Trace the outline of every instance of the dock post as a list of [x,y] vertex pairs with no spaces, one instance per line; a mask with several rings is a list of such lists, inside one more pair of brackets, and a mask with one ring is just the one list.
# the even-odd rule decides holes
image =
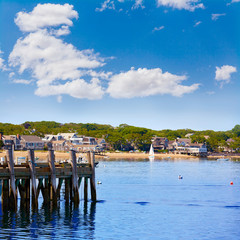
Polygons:
[[9,179],[3,179],[2,186],[2,206],[3,210],[4,210],[8,209],[9,197]]
[[57,196],[56,192],[57,194],[56,181],[56,174],[55,163],[55,159],[54,150],[50,149],[49,151],[49,155],[48,160],[51,172],[51,176],[50,193],[50,200],[57,200]]
[[17,204],[17,194],[15,181],[14,164],[13,155],[13,151],[12,149],[8,149],[7,152],[7,160],[8,166],[10,173],[10,198],[9,198],[11,206],[9,207],[16,208]]
[[92,152],[90,154],[89,164],[90,163],[92,171],[92,175],[90,179],[91,193],[91,199],[92,201],[96,201],[97,199],[96,194],[96,190],[95,175],[95,154],[96,153]]
[[84,201],[87,202],[88,200],[88,178],[86,177],[84,177]]
[[76,154],[75,150],[72,149],[70,152],[71,156],[71,160],[72,174],[72,184],[73,198],[74,204],[78,204],[79,202],[79,198],[78,183],[77,166],[76,158]]
[[32,202],[36,207],[38,204],[38,198],[36,182],[36,177],[35,160],[34,151],[33,149],[29,149],[28,152],[28,156],[29,160],[28,164],[30,169],[32,185]]

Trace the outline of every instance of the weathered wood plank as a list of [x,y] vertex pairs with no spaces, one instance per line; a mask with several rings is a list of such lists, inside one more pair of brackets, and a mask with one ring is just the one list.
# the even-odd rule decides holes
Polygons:
[[12,149],[8,149],[7,152],[7,160],[8,166],[10,173],[10,200],[12,205],[15,205],[13,206],[11,207],[16,207],[17,201],[16,190],[15,179],[14,166],[13,153]]
[[51,183],[54,193],[56,193],[56,176],[55,161],[55,157],[54,152],[53,150],[49,150],[49,155],[48,160],[51,172]]
[[91,199],[92,201],[96,201],[97,200],[96,191],[95,176],[95,156],[94,152],[91,152],[90,154],[90,158],[89,160],[91,165],[92,171],[92,175],[90,179],[91,191]]
[[76,159],[76,152],[73,150],[70,151],[71,157],[72,174],[72,185],[73,195],[73,199],[74,203],[79,203],[79,199],[78,182],[77,166]]
[[36,178],[36,172],[35,165],[36,165],[35,161],[34,150],[29,148],[28,153],[29,163],[28,161],[31,176],[32,186],[32,199],[35,205],[37,205],[38,201],[37,197],[37,193]]

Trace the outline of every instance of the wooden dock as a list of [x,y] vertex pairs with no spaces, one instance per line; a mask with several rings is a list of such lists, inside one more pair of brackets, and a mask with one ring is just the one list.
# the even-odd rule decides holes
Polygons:
[[44,204],[56,204],[60,198],[60,192],[63,185],[64,185],[64,198],[66,203],[73,202],[76,207],[79,203],[79,189],[82,181],[84,184],[84,201],[88,201],[88,183],[90,180],[91,199],[94,203],[96,200],[95,169],[95,156],[93,152],[87,152],[87,163],[77,163],[75,150],[71,150],[69,155],[70,159],[68,162],[56,163],[53,149],[48,151],[48,159],[44,162],[39,162],[35,160],[34,150],[32,149],[28,150],[28,156],[25,163],[19,164],[14,163],[13,154],[13,150],[9,149],[6,152],[5,161],[0,166],[0,193],[2,197],[2,209],[17,209],[17,200],[20,196],[20,205],[30,205],[30,201],[33,207],[38,207],[38,202],[39,194],[42,194]]

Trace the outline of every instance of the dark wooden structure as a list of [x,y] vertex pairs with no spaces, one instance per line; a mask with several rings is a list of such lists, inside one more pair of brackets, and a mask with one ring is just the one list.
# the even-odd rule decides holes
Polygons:
[[28,156],[26,162],[22,164],[14,164],[13,151],[8,148],[5,161],[0,167],[0,193],[2,196],[2,207],[5,209],[17,209],[17,204],[18,192],[20,195],[21,205],[30,205],[30,199],[33,206],[38,206],[38,199],[40,192],[42,193],[44,204],[56,204],[60,198],[60,192],[63,182],[65,186],[64,197],[66,203],[73,202],[75,206],[79,204],[79,189],[82,181],[84,178],[84,200],[88,202],[88,183],[90,178],[91,196],[92,201],[96,201],[95,168],[95,157],[93,152],[87,152],[88,163],[77,163],[76,156],[76,152],[73,150],[70,151],[70,162],[56,163],[55,160],[54,150],[49,150],[48,158],[46,162],[36,162],[33,149],[28,150]]

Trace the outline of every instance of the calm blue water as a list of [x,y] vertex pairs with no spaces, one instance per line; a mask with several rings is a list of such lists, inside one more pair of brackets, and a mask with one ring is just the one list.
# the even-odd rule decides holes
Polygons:
[[[180,160],[178,161],[159,161],[151,163],[147,161],[134,161],[130,162],[124,161],[101,162],[96,170],[97,180],[101,181],[102,185],[97,185],[98,203],[94,204],[90,202],[86,204],[82,201],[77,209],[65,204],[63,197],[58,208],[53,209],[42,205],[40,200],[38,211],[23,209],[19,207],[17,213],[0,211],[0,239],[105,239],[137,239],[160,239],[169,240],[179,239],[190,240],[197,239],[236,240],[240,239],[240,162],[227,161],[229,162],[207,161],[203,160],[199,161]],[[81,189],[79,198],[83,199],[83,193]],[[182,180],[177,179],[179,174],[183,176]],[[235,185],[229,185],[232,180]]]

